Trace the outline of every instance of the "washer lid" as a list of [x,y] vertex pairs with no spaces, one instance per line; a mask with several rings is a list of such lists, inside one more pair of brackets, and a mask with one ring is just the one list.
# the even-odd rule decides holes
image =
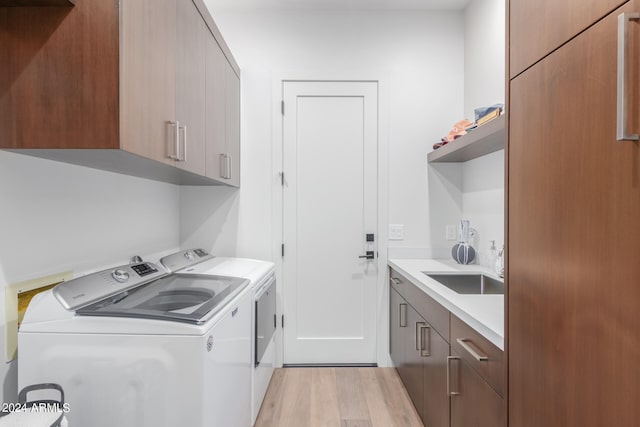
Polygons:
[[248,280],[233,277],[217,276],[184,275],[170,275],[134,289],[128,290],[78,310],[76,314],[88,316],[129,317],[165,320],[200,324],[205,322],[239,293],[249,284]]

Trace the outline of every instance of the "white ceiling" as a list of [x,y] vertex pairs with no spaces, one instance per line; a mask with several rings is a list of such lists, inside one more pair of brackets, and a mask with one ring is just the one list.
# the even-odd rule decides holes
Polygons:
[[208,6],[213,10],[325,10],[463,10],[471,0],[205,0]]

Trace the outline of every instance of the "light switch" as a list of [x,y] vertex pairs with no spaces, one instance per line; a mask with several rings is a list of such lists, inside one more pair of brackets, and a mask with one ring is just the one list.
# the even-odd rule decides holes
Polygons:
[[402,240],[404,239],[403,234],[403,224],[390,224],[389,227],[389,240]]
[[456,226],[454,225],[446,225],[446,240],[453,241],[457,239],[457,235]]

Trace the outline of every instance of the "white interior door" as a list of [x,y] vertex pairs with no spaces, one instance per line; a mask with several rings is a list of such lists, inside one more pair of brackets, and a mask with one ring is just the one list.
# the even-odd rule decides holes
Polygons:
[[[283,82],[284,116],[283,166],[285,179],[283,199],[283,229],[285,249],[283,260],[284,323],[283,362],[287,364],[376,364],[377,217],[377,170],[378,106],[376,82]],[[368,260],[359,257],[365,255],[366,251],[373,251],[376,259]],[[367,233],[374,234],[375,242],[366,242]]]

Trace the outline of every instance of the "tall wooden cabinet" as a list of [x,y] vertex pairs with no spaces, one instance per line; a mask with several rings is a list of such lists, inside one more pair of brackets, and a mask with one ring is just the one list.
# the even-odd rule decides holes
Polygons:
[[[638,224],[640,209],[640,146],[638,141],[616,141],[618,50],[619,41],[627,58],[625,95],[628,114],[625,132],[640,134],[640,20],[628,21],[628,34],[618,41],[619,15],[640,12],[640,0],[631,0],[612,10],[621,1],[544,1],[509,0],[509,13],[511,71],[508,92],[508,231],[507,293],[508,415],[510,427],[561,426],[565,427],[634,426],[640,418],[640,315],[640,235]],[[550,19],[568,23],[572,31],[564,31],[542,48],[532,48],[528,32],[532,27],[548,28]],[[530,49],[529,58],[521,63],[522,51]],[[548,17],[540,12],[554,9],[557,16]],[[585,10],[573,15],[579,3]]]
[[[239,164],[225,169],[224,175],[211,173],[214,152],[228,153],[230,145],[239,153],[239,114],[240,110],[239,69],[202,0],[83,0],[72,7],[49,8],[27,7],[0,7],[0,61],[3,65],[0,82],[0,148],[36,156],[180,184],[208,185],[221,183],[239,186]],[[215,55],[221,60],[214,67],[208,59]],[[218,80],[216,91],[207,90],[213,80]],[[215,109],[218,101],[224,107]],[[221,140],[224,150],[217,148]],[[215,136],[221,129],[222,137]],[[239,155],[232,157],[239,162]]]

